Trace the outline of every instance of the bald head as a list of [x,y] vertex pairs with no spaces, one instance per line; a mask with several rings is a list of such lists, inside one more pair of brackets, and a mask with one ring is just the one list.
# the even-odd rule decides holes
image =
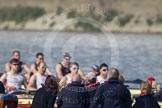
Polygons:
[[81,78],[79,74],[74,74],[72,77],[72,81],[75,82],[75,81],[80,82],[81,82]]
[[111,68],[110,70],[109,68],[108,75],[108,79],[113,78],[118,78],[119,76],[119,71],[115,68]]

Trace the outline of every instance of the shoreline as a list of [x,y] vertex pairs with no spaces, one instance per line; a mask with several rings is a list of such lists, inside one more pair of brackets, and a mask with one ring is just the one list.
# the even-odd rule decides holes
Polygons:
[[[60,30],[62,31],[56,30],[52,30],[48,29],[47,31],[47,29],[45,30],[31,29],[7,29],[9,30],[0,29],[0,31],[4,32],[2,31],[9,32],[60,32],[75,33],[99,33],[99,34],[103,32],[91,31],[80,31],[72,30],[74,31],[70,30]],[[162,32],[134,32],[128,31],[130,32],[126,31],[125,32],[117,31],[102,31],[105,33],[121,34],[131,34],[142,35],[140,34],[147,35],[153,35],[151,34],[156,35],[162,35]]]

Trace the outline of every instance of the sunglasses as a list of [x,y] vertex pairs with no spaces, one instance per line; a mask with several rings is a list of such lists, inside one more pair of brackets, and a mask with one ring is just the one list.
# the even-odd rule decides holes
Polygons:
[[40,68],[45,69],[47,68],[44,66]]
[[71,59],[66,59],[64,60],[69,61]]
[[102,71],[107,72],[109,70],[107,69],[102,69]]
[[74,70],[78,70],[80,68],[71,68]]
[[43,60],[45,58],[38,58],[39,60]]
[[14,66],[18,66],[20,64],[13,64]]

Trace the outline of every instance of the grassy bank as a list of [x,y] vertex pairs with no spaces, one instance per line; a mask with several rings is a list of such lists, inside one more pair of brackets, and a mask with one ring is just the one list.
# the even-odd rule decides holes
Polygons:
[[4,8],[0,9],[0,22],[9,21],[16,21],[14,22],[19,23],[34,19],[38,18],[39,17],[40,17],[45,14],[45,10],[42,8],[34,7],[36,8],[32,7],[23,7],[19,6],[15,8]]
[[[58,31],[56,30],[63,31],[79,31],[98,32],[102,31],[102,28],[106,26],[105,31],[116,32],[127,32],[142,33],[140,32],[148,33],[146,32],[153,33],[162,33],[162,13],[161,6],[162,0],[157,0],[154,1],[150,0],[142,0],[144,1],[138,0],[108,0],[110,1],[104,0],[78,0],[74,2],[73,0],[59,1],[61,0],[49,0],[45,1],[39,0],[27,0],[29,1],[21,0],[12,0],[14,1],[6,0],[0,0],[1,4],[0,5],[0,29],[4,29],[35,30],[53,30]],[[80,18],[84,19],[84,21],[79,19]],[[7,3],[12,2],[11,5]]]

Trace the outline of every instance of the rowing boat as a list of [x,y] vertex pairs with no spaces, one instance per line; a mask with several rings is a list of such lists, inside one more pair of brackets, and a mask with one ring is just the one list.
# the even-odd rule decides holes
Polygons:
[[[19,98],[18,103],[18,107],[16,108],[30,108],[33,98],[32,96],[29,96],[25,98]],[[138,89],[130,89],[130,90],[132,97],[133,98],[139,96],[139,94],[142,92]],[[162,102],[160,101],[158,102],[161,107],[162,108]],[[56,104],[54,108],[57,108]],[[135,101],[134,100],[134,102],[135,102]],[[133,102],[133,104],[134,104],[134,103]]]

